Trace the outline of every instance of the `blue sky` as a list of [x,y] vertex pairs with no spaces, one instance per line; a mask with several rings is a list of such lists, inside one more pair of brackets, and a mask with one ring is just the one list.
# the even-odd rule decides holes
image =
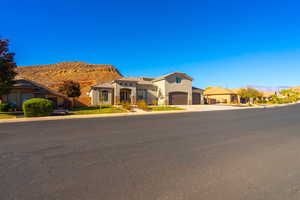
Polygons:
[[11,39],[11,49],[16,52],[16,60],[19,65],[26,65],[47,64],[65,61],[83,61],[96,64],[113,64],[126,76],[156,76],[175,71],[186,72],[195,78],[194,85],[203,88],[209,86],[240,87],[246,85],[268,85],[272,86],[285,85],[300,85],[300,2],[295,0],[253,0],[249,1],[241,0],[187,0],[183,1],[171,0],[153,0],[149,1],[137,0],[50,0],[11,0],[1,2],[1,37]]

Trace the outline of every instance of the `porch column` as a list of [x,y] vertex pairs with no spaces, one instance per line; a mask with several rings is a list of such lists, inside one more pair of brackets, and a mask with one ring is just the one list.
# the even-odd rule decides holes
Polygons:
[[132,88],[131,91],[131,102],[132,104],[136,104],[137,103],[136,100],[136,88]]
[[114,90],[114,104],[116,105],[120,104],[120,89],[117,85],[116,83]]

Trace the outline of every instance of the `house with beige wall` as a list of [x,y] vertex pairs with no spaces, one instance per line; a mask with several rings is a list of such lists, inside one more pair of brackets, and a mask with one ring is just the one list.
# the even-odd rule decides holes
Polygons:
[[207,104],[216,104],[220,103],[225,104],[237,103],[240,102],[240,98],[238,94],[234,91],[226,88],[218,87],[208,87],[204,92],[204,94],[205,100]]
[[17,79],[19,80],[15,80],[15,82],[8,94],[5,95],[4,94],[2,98],[5,103],[10,103],[15,106],[17,110],[22,110],[22,106],[23,102],[29,99],[34,98],[45,98],[51,100],[54,104],[55,108],[69,108],[71,105],[71,101],[64,95],[45,87],[33,81],[32,81],[25,79]]
[[[155,78],[141,77],[128,77],[117,79],[111,82],[103,83],[92,86],[89,94],[91,98],[91,105],[108,104],[113,104],[128,103],[135,104],[139,101],[144,101],[148,104],[169,105],[178,105],[199,104],[203,104],[203,92],[198,88],[193,90],[192,84],[193,78],[184,73],[179,72],[175,72],[159,77]],[[193,102],[193,95],[195,98]]]

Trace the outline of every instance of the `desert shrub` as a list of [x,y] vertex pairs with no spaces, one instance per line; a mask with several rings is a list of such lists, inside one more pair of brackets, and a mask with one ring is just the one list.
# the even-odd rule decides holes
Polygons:
[[10,103],[1,103],[0,106],[0,112],[7,112],[12,110],[13,108],[14,110],[14,105]]
[[158,105],[158,101],[157,100],[153,100],[152,103],[152,105]]
[[27,117],[39,117],[46,116],[50,115],[53,111],[54,107],[53,102],[49,100],[41,98],[32,98],[34,99],[30,99],[24,102],[22,106],[23,107],[24,115]]
[[275,98],[277,99],[274,99],[271,101],[275,104],[282,104],[293,103],[293,100],[292,100],[288,98]]
[[122,103],[122,107],[127,110],[130,111],[132,111],[132,105],[130,103],[126,102],[124,103]]
[[138,100],[137,106],[138,108],[144,110],[144,111],[148,111],[148,104],[143,100],[139,101]]
[[257,104],[266,104],[267,102],[268,101],[262,98],[259,99],[256,99],[254,103]]

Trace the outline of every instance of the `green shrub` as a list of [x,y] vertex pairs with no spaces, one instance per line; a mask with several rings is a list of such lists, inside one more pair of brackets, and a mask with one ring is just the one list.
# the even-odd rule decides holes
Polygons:
[[137,106],[138,108],[144,110],[144,111],[148,111],[149,110],[148,105],[143,99],[142,101],[138,101]]
[[23,106],[24,115],[27,117],[39,117],[46,116],[50,115],[53,111],[54,107],[53,102],[49,100],[41,98],[32,98],[34,99],[30,99],[24,102],[22,108]]
[[13,109],[14,107],[12,104],[8,103],[4,103],[0,104],[0,112],[7,112]]

